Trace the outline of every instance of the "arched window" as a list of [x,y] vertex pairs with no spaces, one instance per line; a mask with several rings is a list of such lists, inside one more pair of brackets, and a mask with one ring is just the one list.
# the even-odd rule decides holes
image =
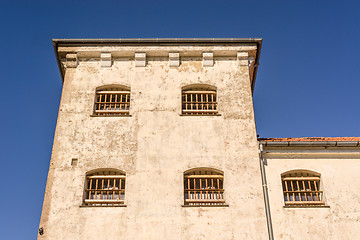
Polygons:
[[109,169],[111,170],[97,170],[89,172],[86,176],[86,185],[85,194],[84,205],[93,206],[116,206],[124,204],[125,194],[125,182],[126,178],[125,173],[117,170]]
[[94,111],[94,115],[129,115],[130,107],[130,88],[124,86],[114,85],[107,85],[109,86],[104,86],[97,89],[96,92]]
[[282,181],[283,191],[285,205],[294,205],[298,206],[307,205],[324,205],[323,196],[323,191],[321,191],[320,178],[320,174],[318,173],[306,170],[294,170],[281,174]]
[[182,89],[182,114],[187,115],[215,115],[218,113],[217,106],[217,102],[216,87],[211,86],[209,85],[205,85],[196,84],[187,86]]
[[219,170],[203,168],[198,169],[193,169],[188,171],[184,173],[184,205],[224,205],[225,203],[224,197],[223,178],[223,173]]

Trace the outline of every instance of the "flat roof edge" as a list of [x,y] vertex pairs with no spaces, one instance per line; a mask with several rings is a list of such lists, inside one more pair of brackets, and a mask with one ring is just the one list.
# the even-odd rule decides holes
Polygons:
[[52,39],[53,43],[61,44],[80,44],[78,43],[85,44],[118,43],[136,43],[140,44],[153,43],[261,43],[263,38],[120,38],[118,39]]
[[360,147],[360,142],[358,141],[321,141],[323,142],[315,141],[308,141],[304,142],[298,141],[273,141],[269,142],[263,141],[259,141],[259,144],[261,144],[266,147]]

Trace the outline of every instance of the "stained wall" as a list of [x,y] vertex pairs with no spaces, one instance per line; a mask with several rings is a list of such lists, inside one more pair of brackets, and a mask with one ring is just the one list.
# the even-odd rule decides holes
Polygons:
[[[183,56],[179,67],[169,67],[169,59],[165,56],[148,57],[146,67],[136,67],[134,58],[130,56],[113,58],[111,67],[102,67],[99,58],[87,57],[79,58],[77,67],[66,67],[63,88],[40,226],[44,229],[44,235],[39,235],[38,239],[147,239],[267,239],[266,221],[259,167],[258,151],[248,64],[241,64],[236,56],[214,57],[214,67],[203,67],[203,59],[199,56]],[[226,207],[183,207],[183,171],[198,167],[208,167],[218,169],[224,172],[224,182]],[[82,207],[86,172],[99,168],[114,168],[126,172],[126,180],[125,207]],[[109,84],[121,84],[131,88],[131,102],[130,117],[92,117],[96,87]],[[189,84],[208,84],[217,87],[219,116],[181,116],[181,88]],[[71,165],[72,158],[77,158],[79,163],[75,166]]]
[[[264,149],[264,157],[267,163],[266,170],[267,177],[272,221],[275,239],[291,239],[295,240],[300,239],[334,239],[339,240],[354,239],[358,239],[358,234],[360,227],[360,188],[359,181],[360,183],[360,152],[359,148],[344,147],[299,147],[295,148],[287,147],[268,147]],[[284,199],[281,178],[281,174],[292,170],[308,170],[316,172],[320,174],[321,188],[323,192],[323,198],[325,202],[325,206],[312,208],[306,207],[288,208],[284,207]]]

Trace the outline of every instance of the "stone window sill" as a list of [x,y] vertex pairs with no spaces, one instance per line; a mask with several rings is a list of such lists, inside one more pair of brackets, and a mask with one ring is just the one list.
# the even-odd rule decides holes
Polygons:
[[195,208],[204,207],[208,207],[212,208],[213,207],[229,207],[229,205],[227,204],[223,204],[225,205],[181,205],[182,207],[189,208]]
[[92,115],[94,114],[90,115],[90,117],[132,117],[132,115]]
[[126,207],[128,206],[124,204],[122,205],[105,205],[97,206],[83,205],[78,206],[81,208],[90,208],[105,207]]
[[184,114],[180,114],[178,115],[183,116],[196,117],[207,116],[205,117],[214,116],[221,116],[221,114],[204,114],[194,115]]
[[330,206],[328,205],[324,205],[318,206],[314,205],[310,205],[306,206],[308,205],[298,206],[286,205],[288,206],[283,206],[283,208],[330,208]]

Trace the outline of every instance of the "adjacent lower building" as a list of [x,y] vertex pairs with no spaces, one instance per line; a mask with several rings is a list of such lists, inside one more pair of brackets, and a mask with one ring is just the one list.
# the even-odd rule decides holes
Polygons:
[[278,138],[258,139],[261,150],[261,161],[265,166],[269,200],[269,206],[271,210],[272,226],[275,239],[358,239],[358,230],[360,226],[360,178],[360,137],[310,137],[306,138]]
[[263,39],[58,39],[53,41],[56,57],[63,82],[63,88],[39,230],[38,239],[212,239],[316,239],[322,236],[328,239],[356,239],[356,229],[360,227],[357,174],[360,169],[360,153],[359,138],[257,139],[252,99]]

